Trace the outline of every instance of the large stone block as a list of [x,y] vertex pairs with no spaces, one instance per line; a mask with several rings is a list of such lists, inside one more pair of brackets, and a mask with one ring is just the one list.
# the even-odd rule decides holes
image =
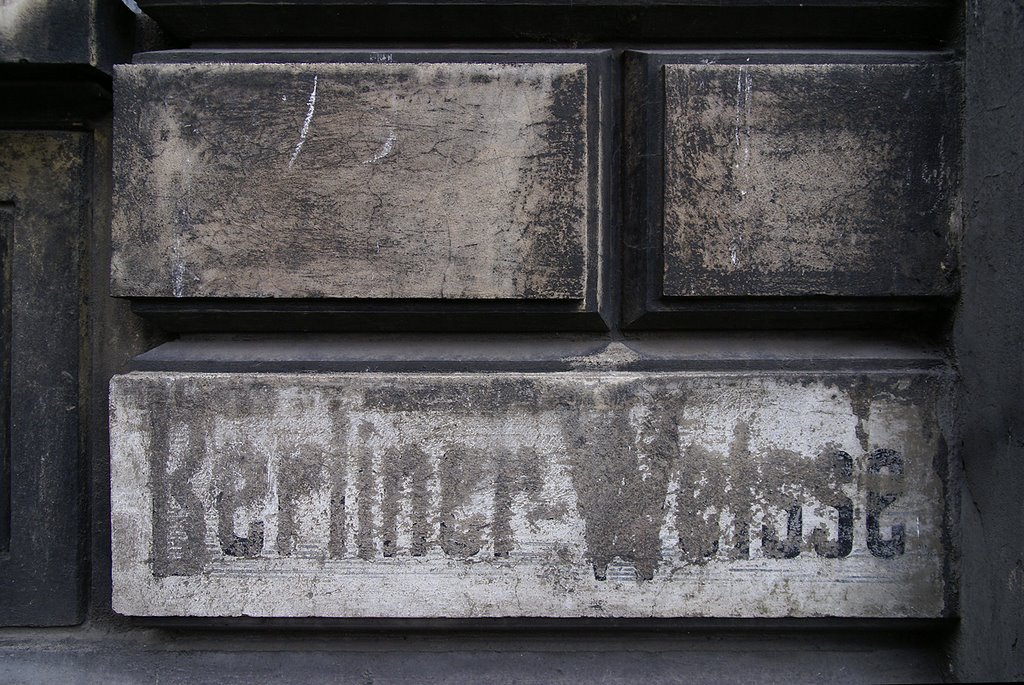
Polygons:
[[701,65],[665,65],[666,130],[665,134],[664,295],[929,294],[950,292],[956,261],[957,216],[952,212],[957,186],[956,82],[948,65],[869,64]]
[[[635,243],[647,247],[639,256],[637,281],[647,277],[648,305],[671,307],[696,298],[807,298],[814,297],[875,298],[877,307],[887,308],[884,299],[947,297],[957,292],[959,228],[959,81],[954,63],[870,55],[861,63],[828,63],[804,56],[727,56],[657,53],[643,59],[643,80],[664,108],[638,117],[646,142],[636,142],[638,154],[649,154],[647,188],[636,200],[647,203],[647,236]],[[663,120],[663,136],[646,132]]]
[[178,298],[306,298],[563,301],[581,310],[596,311],[599,228],[600,124],[593,52],[563,61],[540,61],[535,53],[474,62],[444,62],[444,57],[372,55],[382,63],[230,64],[138,64],[118,68],[116,81],[113,292],[120,296]]
[[388,617],[571,616],[674,617],[826,616],[935,617],[946,612],[945,474],[946,444],[941,419],[948,379],[939,371],[866,373],[640,373],[608,372],[456,374],[319,373],[307,374],[135,372],[112,380],[111,406],[114,609],[132,615]]

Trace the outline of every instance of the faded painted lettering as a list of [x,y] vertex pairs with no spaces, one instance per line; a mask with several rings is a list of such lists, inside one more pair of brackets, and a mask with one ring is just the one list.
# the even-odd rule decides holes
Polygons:
[[[256,578],[288,596],[293,582],[314,594],[330,586],[343,596],[372,577],[380,586],[368,595],[315,601],[307,611],[316,615],[741,615],[813,615],[812,598],[829,598],[842,616],[884,611],[919,615],[941,610],[943,486],[933,464],[943,449],[934,419],[941,383],[927,374],[822,378],[743,375],[607,374],[313,374],[130,374],[114,383],[115,573],[123,596],[126,573],[151,592],[132,610],[181,611],[179,581],[240,591]],[[296,615],[293,602],[282,604],[261,590],[257,601],[243,593],[213,605],[263,615]],[[462,603],[488,585],[505,599],[482,609]],[[406,596],[404,582],[430,596]],[[530,587],[530,597],[515,599],[516,588]],[[129,518],[125,500],[137,498]],[[380,599],[383,587],[396,598]]]

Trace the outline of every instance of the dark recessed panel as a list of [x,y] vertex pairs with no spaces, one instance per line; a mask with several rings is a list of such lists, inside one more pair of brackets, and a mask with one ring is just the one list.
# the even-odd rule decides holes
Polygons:
[[79,235],[88,210],[87,179],[89,134],[54,132],[5,132],[0,135],[0,224],[7,245],[3,256],[4,286],[4,381],[4,476],[9,516],[5,553],[0,555],[0,625],[66,625],[80,622],[83,614],[81,499],[79,444],[79,312]]
[[950,0],[516,0],[412,0],[398,3],[381,0],[310,0],[281,2],[277,0],[139,0],[139,5],[168,32],[181,40],[207,42],[233,40],[404,41],[444,42],[497,40],[539,43],[583,44],[604,41],[785,41],[840,41],[905,46],[944,45],[953,37],[958,6]]

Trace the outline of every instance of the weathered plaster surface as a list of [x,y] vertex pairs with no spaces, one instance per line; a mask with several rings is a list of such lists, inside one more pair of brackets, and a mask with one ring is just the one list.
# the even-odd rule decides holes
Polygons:
[[137,372],[112,380],[111,397],[114,610],[137,615],[377,616],[939,616],[944,610],[943,478],[946,453],[937,415],[945,392],[944,376],[925,373],[800,375],[583,372],[543,374],[222,374]]
[[591,223],[588,145],[588,74],[584,64],[392,64],[219,64],[131,65],[118,68],[116,81],[115,184],[112,273],[114,294],[130,296],[194,297],[278,297],[582,299],[587,289],[587,248]]
[[955,293],[959,229],[958,92],[955,66],[931,64],[814,64],[764,65],[675,64],[665,66],[664,294],[668,296],[733,295],[930,295]]

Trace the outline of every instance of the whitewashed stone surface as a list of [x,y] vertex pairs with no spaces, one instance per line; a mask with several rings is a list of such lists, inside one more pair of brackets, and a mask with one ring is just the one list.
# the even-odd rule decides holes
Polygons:
[[944,375],[921,372],[854,374],[739,373],[247,374],[137,372],[113,378],[111,389],[113,607],[128,615],[387,617],[484,617],[488,616],[749,617],[792,616],[935,617],[944,613],[944,465],[947,458],[939,417],[946,390]]

